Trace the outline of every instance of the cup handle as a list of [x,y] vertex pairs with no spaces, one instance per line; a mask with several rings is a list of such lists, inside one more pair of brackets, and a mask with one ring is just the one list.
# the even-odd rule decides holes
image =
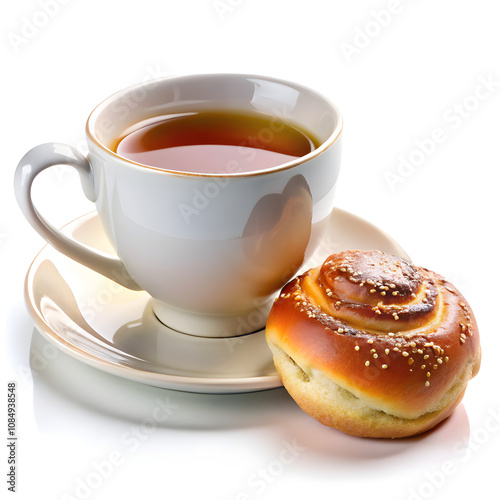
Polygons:
[[117,257],[103,253],[85,245],[67,236],[48,222],[35,208],[31,196],[31,188],[34,180],[39,173],[52,166],[64,164],[74,167],[78,172],[84,193],[90,201],[95,202],[94,180],[92,168],[88,160],[75,149],[70,146],[59,143],[47,143],[35,147],[26,153],[17,166],[14,181],[16,198],[25,217],[41,236],[58,251],[87,267],[99,273],[121,285],[132,290],[143,290],[135,282],[126,270],[121,260]]

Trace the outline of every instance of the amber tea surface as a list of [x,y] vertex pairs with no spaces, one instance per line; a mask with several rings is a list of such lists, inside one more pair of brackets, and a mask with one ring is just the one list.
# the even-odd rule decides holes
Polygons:
[[259,171],[278,166],[306,155],[317,148],[320,144],[318,140],[292,124],[285,123],[274,117],[256,113],[221,111],[204,111],[202,112],[175,114],[153,118],[139,123],[129,132],[118,138],[112,148],[118,155],[135,162],[157,168],[191,173],[222,174]]

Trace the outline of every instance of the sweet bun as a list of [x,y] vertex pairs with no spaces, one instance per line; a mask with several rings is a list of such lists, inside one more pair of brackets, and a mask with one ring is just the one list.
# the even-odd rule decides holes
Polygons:
[[266,327],[266,338],[284,386],[301,408],[324,424],[356,436],[380,438],[397,438],[418,434],[431,428],[449,416],[462,399],[468,382],[479,370],[481,354],[477,325],[470,307],[457,289],[438,274],[394,256],[377,251],[362,251],[354,250],[331,255],[323,265],[308,271],[286,284],[272,307]]

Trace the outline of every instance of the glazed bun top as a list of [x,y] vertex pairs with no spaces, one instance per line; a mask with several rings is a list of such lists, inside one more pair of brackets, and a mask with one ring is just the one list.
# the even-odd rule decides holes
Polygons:
[[[381,333],[410,330],[427,324],[438,315],[440,308],[437,303],[436,279],[423,269],[415,267],[410,263],[394,256],[375,251],[366,252],[352,251],[330,256],[321,267],[317,275],[317,286],[309,288],[326,311],[338,318],[346,321],[354,327],[371,328]],[[450,287],[449,292],[454,294],[457,292]]]

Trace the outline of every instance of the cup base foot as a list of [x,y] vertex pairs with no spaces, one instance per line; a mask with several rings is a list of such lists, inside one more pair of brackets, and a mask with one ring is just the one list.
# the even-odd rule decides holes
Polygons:
[[252,309],[232,314],[219,315],[211,314],[202,314],[190,311],[182,310],[152,299],[152,304],[154,312],[158,320],[168,327],[181,333],[196,336],[212,338],[228,338],[241,336],[261,330],[265,327],[266,321],[273,302],[271,299]]

